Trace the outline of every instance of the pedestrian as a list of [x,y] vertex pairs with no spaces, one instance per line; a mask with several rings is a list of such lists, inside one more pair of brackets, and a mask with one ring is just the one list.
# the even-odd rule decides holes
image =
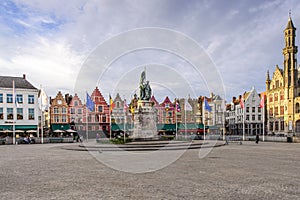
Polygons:
[[259,135],[257,133],[256,138],[256,144],[260,143],[259,142]]

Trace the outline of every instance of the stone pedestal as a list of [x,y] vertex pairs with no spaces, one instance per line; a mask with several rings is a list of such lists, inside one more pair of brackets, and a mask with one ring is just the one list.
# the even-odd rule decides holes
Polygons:
[[132,138],[136,139],[139,138],[152,138],[156,136],[157,135],[156,118],[156,114],[151,101],[145,100],[138,100],[138,108],[135,110],[134,115],[134,128],[132,136]]

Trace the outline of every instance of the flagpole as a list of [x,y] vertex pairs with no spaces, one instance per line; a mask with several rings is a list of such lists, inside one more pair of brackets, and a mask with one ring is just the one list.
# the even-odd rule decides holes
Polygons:
[[175,137],[176,141],[178,136],[176,135],[178,134],[177,131],[177,103],[175,100]]
[[222,121],[223,125],[222,123],[223,127],[223,142],[225,139],[225,115],[226,107],[225,100],[223,100],[222,105],[223,103],[222,108],[223,106],[223,112]]
[[265,106],[264,102],[265,102],[264,98],[264,94],[262,98],[263,98],[262,106],[263,120],[263,141],[265,141]]
[[123,132],[124,143],[124,145],[126,140],[125,135],[126,131],[125,130],[126,126],[125,128],[126,124],[126,112],[125,108],[126,104],[126,100],[124,98],[124,103],[123,107],[124,113],[124,134]]
[[16,108],[15,103],[16,99],[15,95],[16,97],[15,92],[15,83],[13,79],[13,144],[16,144],[15,131],[15,112]]
[[187,125],[186,121],[187,109],[187,99],[185,102],[185,137],[187,137]]
[[89,108],[87,106],[88,101],[87,97],[88,93],[86,91],[86,104],[85,102],[86,105],[85,107],[86,111],[85,115],[86,113],[86,139],[88,142],[88,112]]
[[42,84],[40,87],[40,94],[41,108],[41,142],[43,145],[43,106],[42,91]]
[[243,106],[244,104],[243,109],[243,141],[245,141],[245,106],[244,97],[243,99]]
[[109,137],[111,141],[112,137],[111,139],[112,134],[112,121],[111,123],[112,119],[112,115],[111,102],[111,97],[109,93],[109,110],[110,118],[109,116],[110,120],[110,130]]
[[203,120],[202,118],[203,124],[204,130],[203,128],[204,132],[203,131],[204,136],[203,139],[205,140],[206,139],[205,128],[205,96],[204,99],[202,106],[202,114]]

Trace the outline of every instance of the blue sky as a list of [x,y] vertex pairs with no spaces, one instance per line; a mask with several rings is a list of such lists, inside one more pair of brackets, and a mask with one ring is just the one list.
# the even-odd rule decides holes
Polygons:
[[[287,23],[290,8],[295,27],[300,28],[300,3],[296,0],[255,1],[241,0],[231,0],[227,1],[219,0],[188,0],[130,0],[126,1],[110,0],[69,0],[65,1],[55,0],[44,1],[38,0],[2,0],[0,4],[0,46],[0,74],[10,76],[20,76],[24,73],[36,87],[42,86],[50,96],[54,96],[59,90],[65,93],[73,93],[78,75],[82,66],[92,53],[104,42],[115,36],[134,29],[146,27],[154,27],[167,29],[179,32],[189,37],[199,44],[211,59],[222,78],[226,94],[226,99],[230,100],[232,96],[236,96],[255,87],[258,92],[265,91],[265,80],[267,69],[272,77],[276,65],[282,66],[283,61],[282,50],[284,44],[283,31]],[[172,83],[172,88],[163,89],[162,83],[153,84],[153,90],[160,102],[163,98],[164,94],[172,97],[176,96],[183,97],[189,94],[193,97],[201,95],[209,96],[210,91],[205,87],[205,74],[197,78],[190,71],[190,65],[180,58],[158,50],[154,51],[147,51],[143,50],[120,58],[112,63],[110,76],[126,72],[126,67],[131,66],[138,70],[134,73],[138,76],[143,67],[152,63],[157,66],[164,66],[175,67],[178,73],[194,87],[194,92],[190,92],[174,94],[176,90],[176,80],[166,78],[167,72],[157,73],[156,78],[165,79]],[[139,76],[134,80],[129,80],[117,88],[111,88],[114,82],[110,82],[109,76],[96,83],[106,98],[111,93],[121,92],[127,99],[138,86]],[[295,43],[299,46],[299,36]],[[151,84],[151,72],[148,78]],[[177,90],[185,90],[178,86]],[[93,88],[87,89],[90,93]]]

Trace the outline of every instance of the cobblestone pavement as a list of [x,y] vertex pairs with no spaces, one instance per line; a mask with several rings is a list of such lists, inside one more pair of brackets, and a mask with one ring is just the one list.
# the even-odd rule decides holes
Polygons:
[[87,151],[73,151],[62,149],[62,146],[79,144],[66,144],[4,145],[0,145],[0,199],[132,199],[254,199],[300,199],[300,144],[290,143],[261,143],[257,145],[253,142],[247,142],[242,145],[234,144],[214,148],[210,154],[201,160],[198,156],[199,150],[195,149],[186,151],[178,160],[165,168],[154,172],[139,174],[125,173],[111,169],[94,159]]

